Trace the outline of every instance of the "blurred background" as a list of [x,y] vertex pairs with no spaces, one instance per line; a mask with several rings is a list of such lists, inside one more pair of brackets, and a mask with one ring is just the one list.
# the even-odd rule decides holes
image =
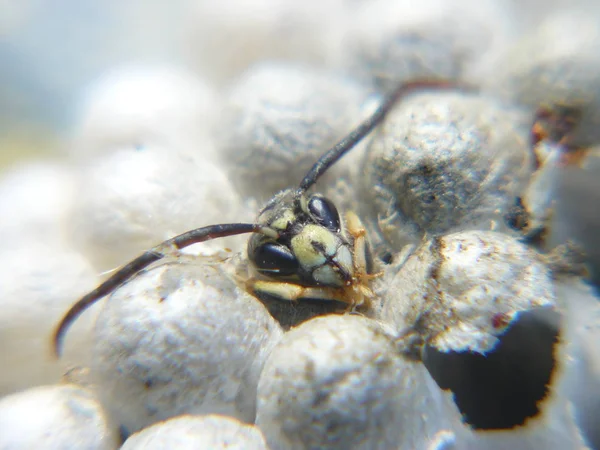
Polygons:
[[80,101],[87,86],[110,68],[126,63],[162,63],[185,64],[182,48],[182,20],[191,2],[184,0],[165,1],[157,0],[144,1],[138,0],[129,1],[27,0],[20,2],[1,0],[0,5],[0,166],[5,167],[23,159],[41,155],[57,155],[76,119]]
[[[221,83],[229,70],[242,70],[251,57],[239,52],[227,61],[227,55],[215,50],[227,42],[227,27],[248,26],[248,33],[260,34],[260,25],[268,24],[277,19],[280,23],[279,38],[268,42],[270,57],[291,57],[297,59],[322,59],[323,55],[314,55],[299,41],[311,39],[304,26],[295,31],[289,22],[307,22],[307,16],[313,15],[312,22],[333,29],[341,17],[335,17],[339,3],[351,8],[365,2],[360,0],[306,1],[302,7],[291,7],[291,0],[270,1],[264,0],[215,2],[207,0],[24,0],[20,1],[0,0],[0,168],[33,155],[55,154],[76,120],[78,108],[87,86],[111,68],[125,64],[138,63],[174,64],[191,69],[216,83]],[[563,0],[522,2],[514,0],[507,3],[514,29],[517,33],[534,25],[559,8],[586,9],[595,4],[593,0],[574,2]],[[330,7],[333,15],[322,14]]]

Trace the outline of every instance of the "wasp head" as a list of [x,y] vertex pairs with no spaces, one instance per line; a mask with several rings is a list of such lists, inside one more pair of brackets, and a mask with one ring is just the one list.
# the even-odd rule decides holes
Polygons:
[[259,273],[268,277],[297,282],[307,286],[342,287],[351,284],[354,270],[352,247],[352,240],[345,231],[339,212],[333,202],[320,194],[309,194],[287,189],[274,197],[259,214],[257,223],[274,231],[273,236],[262,234],[255,234],[250,238],[248,246],[248,256]]

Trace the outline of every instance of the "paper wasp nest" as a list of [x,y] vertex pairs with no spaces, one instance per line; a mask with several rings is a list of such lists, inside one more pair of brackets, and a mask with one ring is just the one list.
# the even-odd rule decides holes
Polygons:
[[[600,26],[598,6],[589,2],[585,20],[571,15],[582,1],[564,8],[538,2],[458,1],[451,8],[440,2],[325,0],[306,8],[291,1],[233,0],[224,9],[203,1],[150,7],[144,2],[104,9],[132,25],[105,37],[113,52],[87,48],[77,55],[128,55],[134,63],[92,83],[60,160],[26,165],[3,174],[0,183],[1,348],[0,441],[52,448],[134,448],[199,446],[282,449],[600,449],[596,420],[600,411],[600,313],[595,287],[585,283],[598,273],[594,230],[599,223],[591,194],[598,191],[596,156],[588,147],[599,146],[597,130],[600,53],[591,50]],[[303,190],[303,179],[325,151],[376,110],[402,81],[424,82],[401,98],[381,125]],[[163,261],[142,267],[111,287],[64,336],[64,356],[57,361],[52,355],[52,331],[70,307],[138,254]],[[212,227],[206,241],[183,251],[176,244],[152,247],[191,228],[241,223],[240,236],[228,236],[227,228]],[[297,317],[304,301],[319,316],[284,329],[253,294],[275,297],[283,315]],[[290,206],[265,223],[254,224],[260,210],[283,188],[292,188]],[[36,71],[60,80],[69,63]],[[140,65],[142,53],[172,64]],[[247,255],[250,231],[265,237]],[[71,39],[71,50],[97,40]],[[33,442],[50,429],[56,441]],[[65,47],[49,39],[46,50]],[[329,198],[312,202],[315,191]]]

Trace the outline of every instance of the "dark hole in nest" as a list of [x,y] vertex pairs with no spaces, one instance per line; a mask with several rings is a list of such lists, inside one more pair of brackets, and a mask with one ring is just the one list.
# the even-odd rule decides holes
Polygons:
[[304,298],[296,301],[286,301],[261,293],[255,293],[274,319],[281,325],[284,330],[288,330],[314,317],[330,314],[341,313],[347,310],[347,305],[342,302],[318,299],[308,299]]
[[386,265],[388,265],[392,263],[393,259],[393,254],[389,251],[385,251],[379,255],[379,258],[382,263]]
[[455,402],[467,423],[476,429],[508,429],[524,424],[526,420],[539,414],[542,402],[549,392],[549,386],[556,367],[555,352],[559,338],[560,314],[551,308],[540,308],[520,313],[502,336],[499,344],[491,351],[484,355],[472,352],[442,352],[431,346],[426,346],[423,351],[423,362],[438,385],[453,392]]

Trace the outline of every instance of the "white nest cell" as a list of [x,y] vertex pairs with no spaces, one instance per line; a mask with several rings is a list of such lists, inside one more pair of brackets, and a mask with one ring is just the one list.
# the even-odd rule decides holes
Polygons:
[[[226,175],[214,164],[197,155],[177,151],[167,146],[130,146],[116,148],[111,152],[96,157],[82,164],[76,186],[77,192],[74,202],[73,216],[69,225],[74,240],[100,270],[108,270],[123,264],[143,251],[156,245],[165,240],[188,230],[217,223],[243,221],[246,214]],[[215,249],[222,249],[232,242],[226,239],[204,244]]]
[[387,286],[381,318],[393,324],[400,331],[417,325],[428,338],[428,343],[443,351],[471,351],[483,354],[493,349],[502,333],[517,313],[545,307],[555,307],[556,301],[551,273],[535,252],[517,239],[501,233],[486,231],[467,231],[431,239],[421,244],[409,257]]
[[247,422],[254,421],[257,384],[264,360],[273,344],[279,339],[282,330],[259,302],[239,289],[226,272],[222,261],[183,260],[170,261],[142,273],[114,292],[99,315],[96,325],[92,376],[97,384],[102,399],[116,419],[131,433],[160,420],[183,414],[225,414]]
[[70,148],[73,158],[84,159],[109,152],[116,147],[160,145],[196,152],[206,145],[206,138],[213,124],[215,105],[218,97],[211,87],[193,74],[182,69],[171,66],[149,65],[138,64],[114,68],[94,82],[87,90],[80,106],[79,118],[74,131],[74,140]]
[[531,151],[528,146],[527,119],[519,111],[497,103],[492,99],[465,92],[433,91],[407,97],[390,115],[371,140],[363,163],[364,173],[359,181],[372,216],[377,217],[379,229],[391,247],[398,251],[406,244],[419,240],[423,233],[441,234],[454,230],[474,228],[488,229],[502,227],[504,215],[527,186],[534,169]]
[[508,9],[493,1],[482,1],[474,3],[469,1],[457,1],[450,3],[438,0],[417,1],[402,1],[377,0],[366,2],[357,2],[357,6],[349,10],[342,40],[342,50],[336,55],[340,65],[356,76],[368,80],[386,92],[401,82],[422,78],[462,80],[476,75],[481,65],[485,65],[488,59],[504,47],[510,35],[510,29]]
[[421,365],[405,358],[397,348],[395,336],[373,320],[351,315],[331,315],[313,319],[291,330],[275,348],[266,363],[261,376],[258,389],[257,425],[261,428],[271,449],[306,449],[311,448],[334,449],[428,449],[433,441],[453,445],[458,438],[451,428],[453,424],[460,422],[460,416],[452,405],[449,397],[445,397]]
[[36,162],[17,166],[3,173],[0,179],[0,215],[3,219],[0,225],[0,248],[5,249],[26,246],[29,241],[40,240],[56,242],[68,239],[64,232],[66,224],[70,217],[74,192],[74,184],[75,178],[73,170],[66,165],[50,162]]
[[242,423],[230,417],[215,415],[200,416],[184,415],[160,422],[142,430],[129,437],[120,450],[161,450],[167,448],[182,450],[208,449],[223,450],[245,449],[250,450],[268,450],[261,432],[258,428],[252,425]]
[[53,331],[66,310],[82,295],[95,286],[95,273],[88,261],[79,253],[55,242],[29,241],[17,249],[5,250],[0,254],[0,353],[0,396],[33,386],[58,382],[63,374],[72,366],[89,364],[90,358],[92,320],[97,311],[95,308],[72,329],[72,338],[66,347],[63,359],[57,360],[53,354],[50,342]]
[[[350,132],[363,118],[361,108],[367,97],[365,89],[350,79],[312,68],[287,64],[264,63],[251,68],[241,76],[227,93],[221,119],[215,135],[223,165],[227,170],[233,183],[245,197],[253,196],[265,200],[273,196],[277,191],[299,184],[305,174],[326,150]],[[325,185],[341,172],[337,164],[323,179]],[[339,165],[345,165],[344,159]]]
[[53,385],[39,387],[5,397],[0,400],[0,448],[5,449],[42,448],[50,450],[86,449],[93,450],[113,450],[118,448],[119,436],[117,427],[113,424],[91,391],[74,385]]
[[565,305],[558,302],[553,274],[544,261],[544,257],[515,238],[500,233],[477,231],[470,231],[433,238],[421,244],[406,260],[382,294],[385,301],[381,315],[382,320],[391,322],[400,333],[408,331],[418,334],[424,344],[421,350],[421,357],[429,372],[441,388],[451,391],[465,422],[477,431],[472,437],[473,441],[488,448],[499,448],[507,442],[527,448],[571,448],[582,443],[581,432],[571,405],[572,395],[565,393],[565,385],[580,377],[570,361],[575,355],[571,341],[573,335],[565,327],[569,320],[565,315]]

